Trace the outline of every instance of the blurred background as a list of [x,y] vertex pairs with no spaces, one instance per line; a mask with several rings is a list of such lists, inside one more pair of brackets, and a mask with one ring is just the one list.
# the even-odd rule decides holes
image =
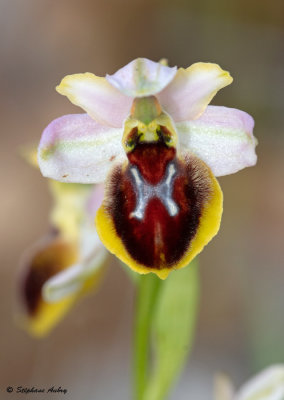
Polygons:
[[6,386],[49,387],[55,385],[67,388],[69,400],[130,399],[131,355],[131,334],[134,293],[130,281],[118,264],[114,261],[99,292],[81,302],[45,340],[35,340],[17,328],[13,319],[16,303],[16,281],[19,258],[24,250],[46,232],[51,201],[44,178],[20,158],[19,149],[25,145],[38,142],[43,129],[51,120],[64,114],[81,111],[53,89],[66,74],[89,71],[99,75],[112,73],[136,57],[147,57],[156,61],[163,57],[168,58],[170,65],[187,66],[197,61],[215,62],[231,72],[235,82],[218,94],[212,103],[246,110],[256,119],[255,134],[259,141],[257,151],[259,158],[257,166],[220,179],[225,198],[223,219],[219,235],[210,243],[200,257],[201,283],[201,299],[197,333],[193,351],[186,369],[170,397],[176,400],[211,400],[213,376],[218,371],[226,371],[238,386],[252,374],[272,363],[284,362],[284,289],[284,258],[283,254],[284,208],[283,164],[284,148],[284,108],[283,104],[284,80],[283,24],[284,4],[282,0],[261,1],[257,0],[246,1],[210,0],[199,1],[165,0],[57,0],[0,0],[1,74],[0,108],[1,118],[1,228],[0,310],[1,314],[0,367],[0,398],[19,399],[21,395],[6,394]]

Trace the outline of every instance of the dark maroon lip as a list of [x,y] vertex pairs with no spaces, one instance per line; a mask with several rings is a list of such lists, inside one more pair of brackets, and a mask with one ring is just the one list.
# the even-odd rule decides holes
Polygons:
[[167,147],[167,145],[161,141],[150,143],[142,143],[136,146],[136,147],[132,152],[128,154],[129,163],[137,167],[145,180],[152,184],[157,184],[163,179],[168,162],[174,159],[176,154],[176,149],[173,147]]
[[[132,152],[128,154],[129,163],[125,170],[118,166],[114,171],[110,180],[107,209],[113,221],[117,234],[121,239],[127,251],[136,262],[146,267],[155,269],[170,268],[177,264],[182,259],[198,229],[204,203],[210,194],[211,186],[207,168],[196,157],[191,157],[186,160],[181,160],[176,157],[176,149],[168,146],[161,141],[153,143],[139,143]],[[170,187],[162,188],[165,181],[169,182]],[[168,176],[170,165],[174,174]],[[170,201],[173,205],[172,209],[167,205]],[[139,191],[136,186],[140,186]]]

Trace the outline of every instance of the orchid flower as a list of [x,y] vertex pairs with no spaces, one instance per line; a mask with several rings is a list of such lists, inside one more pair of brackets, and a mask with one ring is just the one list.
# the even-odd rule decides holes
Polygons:
[[251,379],[237,391],[235,391],[232,384],[228,378],[223,375],[217,376],[215,383],[215,400],[284,400],[284,367],[283,363],[278,365],[274,365],[266,369]]
[[39,165],[43,175],[62,182],[95,183],[104,182],[106,187],[104,199],[96,215],[96,227],[101,240],[108,250],[135,271],[142,274],[153,272],[163,279],[172,271],[186,266],[218,232],[222,213],[222,192],[215,177],[234,173],[256,163],[255,147],[257,142],[253,135],[253,119],[246,112],[231,108],[208,105],[219,89],[232,83],[231,75],[213,63],[196,63],[186,69],[173,67],[140,58],[133,61],[113,74],[99,77],[89,73],[66,76],[57,88],[59,93],[68,97],[71,102],[85,110],[86,114],[66,115],[51,122],[43,133],[39,146],[38,157]]
[[22,261],[21,280],[20,278],[21,295],[20,304],[24,305],[19,318],[20,323],[31,335],[39,337],[46,335],[68,311],[76,301],[98,285],[103,273],[103,266],[107,257],[107,251],[98,237],[93,221],[94,216],[103,196],[102,184],[95,187],[91,185],[69,184],[54,181],[50,181],[50,188],[54,198],[54,206],[50,215],[53,230],[28,250]]

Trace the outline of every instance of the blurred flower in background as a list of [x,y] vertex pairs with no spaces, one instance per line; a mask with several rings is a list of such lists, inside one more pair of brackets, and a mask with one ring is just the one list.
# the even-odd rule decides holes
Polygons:
[[[50,216],[51,228],[49,233],[28,249],[23,257],[20,275],[20,293],[19,300],[22,311],[18,318],[19,323],[33,335],[40,337],[46,335],[60,320],[77,300],[97,286],[102,276],[102,268],[105,263],[108,253],[98,237],[94,224],[94,216],[103,198],[103,185],[91,185],[69,184],[49,180],[48,184],[53,197],[54,204]],[[36,163],[32,153],[28,157],[31,162]]]

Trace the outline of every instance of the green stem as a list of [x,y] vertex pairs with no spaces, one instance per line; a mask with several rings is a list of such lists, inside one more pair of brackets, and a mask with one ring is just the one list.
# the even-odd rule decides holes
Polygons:
[[141,275],[138,284],[138,291],[136,301],[136,307],[134,331],[134,380],[135,386],[134,388],[135,400],[142,400],[146,386],[148,375],[149,341],[149,336],[152,316],[155,306],[155,302],[160,284],[161,280],[151,273],[146,275]]
[[172,386],[178,378],[184,366],[193,343],[196,321],[199,292],[198,263],[196,258],[190,265],[179,271],[172,272],[170,276],[164,281],[159,293],[151,323],[152,342],[153,354],[153,362],[151,372],[147,381],[147,386],[143,396],[143,400],[165,400]]

